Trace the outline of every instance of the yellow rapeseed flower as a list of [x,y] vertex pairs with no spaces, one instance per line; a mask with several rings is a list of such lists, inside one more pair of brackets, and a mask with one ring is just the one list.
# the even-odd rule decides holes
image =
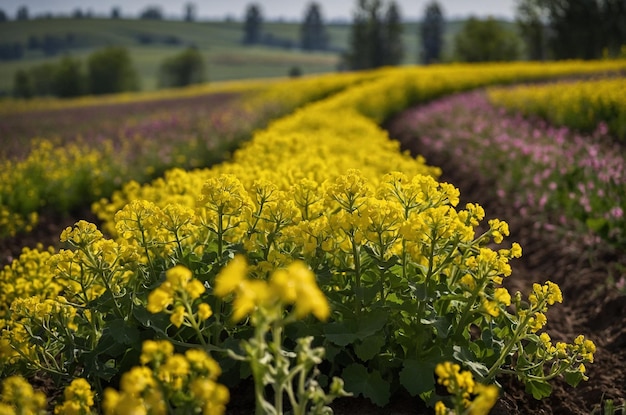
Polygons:
[[214,294],[219,297],[223,297],[235,291],[245,278],[247,274],[247,270],[248,266],[245,257],[241,255],[236,255],[218,274],[215,280]]

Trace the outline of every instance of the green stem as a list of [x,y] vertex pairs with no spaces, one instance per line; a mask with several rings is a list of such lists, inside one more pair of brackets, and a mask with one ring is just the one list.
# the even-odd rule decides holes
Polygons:
[[285,381],[287,380],[282,377],[282,368],[281,366],[285,364],[283,355],[282,354],[282,327],[278,322],[274,322],[273,327],[273,348],[274,362],[276,367],[277,377],[276,382],[273,386],[274,392],[274,406],[276,410],[276,415],[283,415],[283,392],[285,388]]
[[518,341],[523,331],[526,327],[532,315],[531,313],[528,313],[524,319],[520,324],[515,331],[513,336],[510,341],[505,347],[496,361],[489,370],[485,378],[484,383],[490,383],[495,378],[497,370],[502,364],[513,348]]
[[356,299],[355,304],[355,314],[358,315],[360,314],[362,307],[361,278],[360,250],[360,246],[356,243],[354,239],[354,235],[351,235],[350,238],[351,239],[354,262],[355,280],[355,295]]

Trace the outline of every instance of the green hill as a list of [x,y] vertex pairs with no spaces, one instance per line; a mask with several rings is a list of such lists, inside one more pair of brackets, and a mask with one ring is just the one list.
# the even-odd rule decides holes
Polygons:
[[[110,45],[119,45],[127,47],[140,76],[142,90],[156,90],[159,66],[164,59],[175,54],[189,45],[194,45],[204,54],[208,63],[208,73],[210,81],[286,76],[291,68],[298,67],[303,74],[323,73],[336,70],[340,60],[340,53],[347,48],[350,28],[349,24],[328,24],[331,51],[319,52],[303,52],[298,48],[300,24],[291,22],[264,22],[263,29],[266,46],[242,46],[243,28],[242,22],[230,21],[189,22],[170,20],[110,19],[105,18],[50,18],[22,21],[11,21],[0,23],[0,44],[20,44],[23,52],[22,58],[14,60],[0,60],[0,93],[6,94],[11,90],[14,74],[17,70],[50,61],[57,60],[66,53],[83,60],[96,49]],[[404,40],[406,65],[418,63],[418,23],[405,23]],[[461,22],[448,22],[446,29],[446,45],[450,44],[454,33],[459,30]]]

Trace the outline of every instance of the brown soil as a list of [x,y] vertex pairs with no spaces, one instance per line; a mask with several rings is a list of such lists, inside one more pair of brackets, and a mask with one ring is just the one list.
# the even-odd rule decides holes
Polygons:
[[[596,361],[588,367],[589,380],[574,388],[559,380],[553,382],[554,391],[551,397],[540,401],[534,400],[515,379],[500,379],[504,387],[498,404],[492,411],[493,415],[516,414],[556,415],[565,414],[580,415],[599,414],[602,403],[605,399],[626,400],[626,297],[606,288],[606,282],[613,265],[626,263],[626,252],[588,252],[581,246],[560,240],[555,236],[537,230],[532,220],[523,218],[510,207],[483,191],[490,186],[488,178],[455,174],[455,165],[459,160],[447,159],[427,148],[420,148],[410,134],[406,134],[400,125],[392,121],[387,125],[391,136],[399,139],[405,148],[426,157],[429,164],[440,166],[444,173],[440,180],[452,183],[461,190],[462,203],[473,202],[481,204],[489,216],[505,220],[509,223],[511,235],[507,240],[519,242],[523,249],[523,257],[512,262],[513,274],[505,282],[509,289],[528,293],[532,283],[550,280],[559,284],[563,292],[564,303],[553,307],[548,317],[548,331],[553,339],[571,342],[578,334],[583,334],[597,343]],[[0,239],[0,267],[18,256],[23,246],[34,247],[38,244],[58,246],[58,239],[62,230],[79,219],[96,220],[88,211],[82,211],[70,216],[60,218],[43,215],[40,224],[33,232],[13,238]],[[362,399],[341,399],[334,406],[336,414],[362,415],[375,414],[420,414],[429,413],[416,398],[399,397],[386,408],[379,408]],[[228,413],[240,414],[251,413],[251,402],[234,393]]]

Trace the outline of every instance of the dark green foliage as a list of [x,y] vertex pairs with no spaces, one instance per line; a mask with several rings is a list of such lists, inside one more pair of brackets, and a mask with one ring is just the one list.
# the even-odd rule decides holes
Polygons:
[[49,63],[45,63],[31,68],[28,72],[32,82],[34,95],[39,96],[48,96],[55,95],[55,90],[54,81],[57,64]]
[[94,95],[139,90],[138,78],[127,49],[120,47],[109,47],[96,51],[90,55],[87,62],[89,82],[89,91]]
[[523,0],[518,3],[516,21],[525,44],[527,57],[531,60],[545,60],[547,57],[547,16],[546,12],[541,6],[542,0]]
[[16,18],[16,20],[29,20],[29,12],[27,7],[25,6],[20,6],[17,11]]
[[626,2],[622,0],[580,0],[574,1],[552,0],[518,0],[517,13],[517,21],[526,42],[529,58],[534,59],[542,59],[548,57],[559,59],[596,59],[600,57],[606,52],[613,56],[619,55],[621,46],[626,43]]
[[552,2],[550,9],[552,36],[549,42],[555,58],[560,59],[574,58],[593,59],[600,57],[601,53],[602,33],[602,23],[600,7],[596,0],[579,0],[570,2]]
[[186,3],[184,7],[184,20],[188,22],[192,22],[196,20],[196,7],[194,3]]
[[63,57],[55,69],[53,80],[53,88],[55,95],[63,98],[80,96],[86,92],[85,83],[85,76],[83,72],[81,62],[67,55]]
[[31,98],[34,94],[34,90],[31,77],[27,71],[21,69],[15,72],[14,78],[13,95],[18,98]]
[[402,31],[401,16],[396,4],[392,0],[384,13],[382,0],[359,0],[352,24],[349,43],[349,49],[344,56],[347,67],[354,70],[374,68],[389,65],[395,65],[401,62],[403,54],[403,47],[401,37]]
[[149,6],[143,11],[142,11],[140,15],[140,19],[153,20],[163,20],[163,13],[160,7],[158,6]]
[[263,18],[260,6],[257,4],[250,4],[247,8],[245,17],[244,28],[244,33],[243,44],[249,45],[254,44],[260,43],[261,39],[262,30]]
[[401,13],[395,1],[391,1],[389,4],[385,14],[383,25],[383,50],[384,52],[383,65],[396,65],[400,64],[404,55],[404,49],[402,41],[402,34],[403,30]]
[[21,59],[24,53],[24,49],[22,44],[18,42],[14,42],[10,43],[4,43],[0,44],[0,60],[14,60]]
[[425,64],[440,62],[443,43],[444,21],[442,9],[437,1],[433,1],[426,6],[424,18],[420,29],[422,48],[422,62]]
[[456,36],[454,42],[455,58],[460,61],[469,62],[506,61],[517,60],[520,56],[520,49],[521,45],[518,35],[514,32],[506,29],[492,17],[482,20],[471,17]]
[[203,82],[206,80],[206,66],[202,54],[196,49],[190,47],[178,54],[165,60],[161,66],[160,71],[160,83],[161,87],[180,87]]
[[119,7],[113,7],[111,11],[111,19],[119,19],[121,16],[121,12]]
[[302,75],[302,71],[300,67],[296,66],[294,66],[290,68],[289,73],[288,72],[289,77],[294,78],[300,77]]
[[308,8],[305,14],[304,20],[301,27],[301,43],[300,45],[303,50],[325,50],[328,45],[328,36],[326,32],[319,4],[314,2],[309,4]]
[[4,10],[0,9],[0,22],[5,22],[9,20],[7,15]]

